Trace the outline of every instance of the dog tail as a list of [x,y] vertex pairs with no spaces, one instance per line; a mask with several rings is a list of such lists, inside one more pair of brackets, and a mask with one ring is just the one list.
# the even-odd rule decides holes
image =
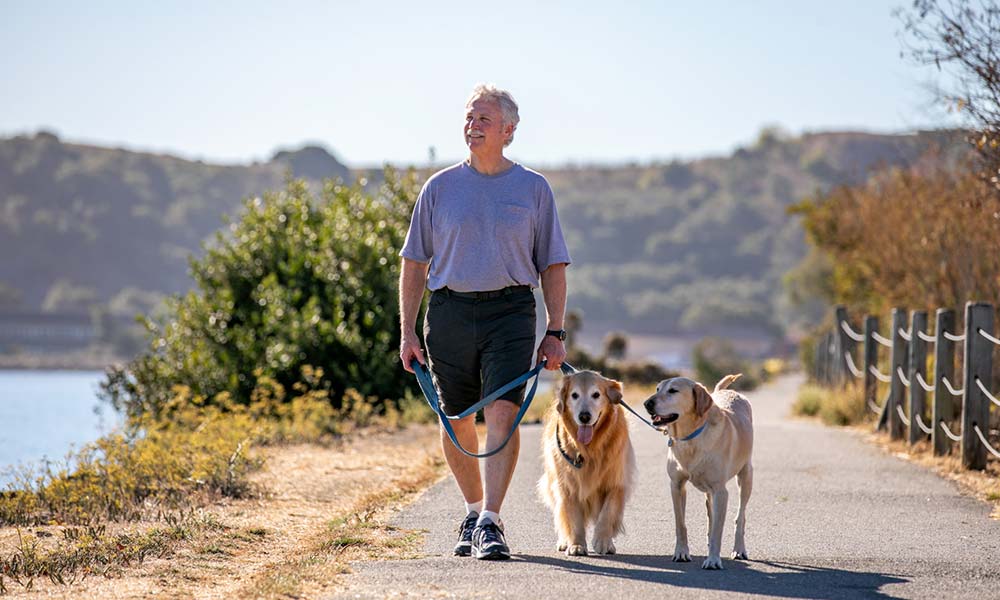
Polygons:
[[727,389],[730,385],[741,377],[742,373],[732,374],[726,376],[716,384],[714,392]]

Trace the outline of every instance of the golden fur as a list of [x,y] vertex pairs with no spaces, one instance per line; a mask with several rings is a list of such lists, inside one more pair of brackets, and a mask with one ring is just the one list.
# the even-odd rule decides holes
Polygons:
[[[635,460],[626,417],[620,405],[622,394],[621,384],[591,371],[580,371],[564,378],[556,394],[556,400],[546,414],[543,442],[544,473],[538,483],[539,496],[552,511],[558,540],[557,549],[571,556],[588,554],[586,533],[588,525],[593,525],[592,550],[600,555],[615,553],[614,537],[623,532],[624,505],[631,492],[635,474]],[[574,468],[559,449],[559,444],[571,459],[582,458],[582,468]],[[585,415],[589,415],[591,431],[588,435]]]

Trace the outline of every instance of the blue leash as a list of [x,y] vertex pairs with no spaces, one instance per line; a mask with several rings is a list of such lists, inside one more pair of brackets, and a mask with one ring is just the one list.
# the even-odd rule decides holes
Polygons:
[[[455,447],[468,456],[475,458],[485,458],[500,452],[506,445],[520,424],[535,395],[538,381],[538,376],[545,366],[546,362],[544,358],[537,366],[496,390],[458,415],[450,416],[445,413],[429,372],[426,367],[414,358],[410,363],[416,375],[419,385],[428,404],[438,417]],[[528,393],[527,393],[510,431],[500,445],[491,451],[480,454],[471,453],[460,444],[450,423],[451,420],[458,420],[474,414],[479,410],[493,402],[505,393],[525,383],[531,378],[535,378]],[[568,374],[576,371],[570,364],[562,363],[561,370]]]

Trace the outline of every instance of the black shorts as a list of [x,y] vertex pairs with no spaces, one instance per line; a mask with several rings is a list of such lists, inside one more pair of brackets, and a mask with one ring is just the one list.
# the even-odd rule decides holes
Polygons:
[[[497,389],[532,369],[535,346],[536,305],[534,296],[529,286],[518,286],[500,291],[479,294],[479,298],[469,297],[444,289],[432,292],[424,324],[424,335],[431,372],[446,414],[453,415],[460,413]],[[523,402],[525,384],[506,392],[501,398],[519,405]]]

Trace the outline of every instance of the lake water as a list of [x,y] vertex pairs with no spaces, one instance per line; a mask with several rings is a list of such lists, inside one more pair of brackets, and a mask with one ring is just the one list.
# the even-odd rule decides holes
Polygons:
[[10,466],[17,464],[36,464],[45,459],[61,461],[69,451],[110,432],[120,421],[118,414],[97,398],[98,384],[103,378],[102,371],[74,371],[0,370],[0,487],[10,481]]

